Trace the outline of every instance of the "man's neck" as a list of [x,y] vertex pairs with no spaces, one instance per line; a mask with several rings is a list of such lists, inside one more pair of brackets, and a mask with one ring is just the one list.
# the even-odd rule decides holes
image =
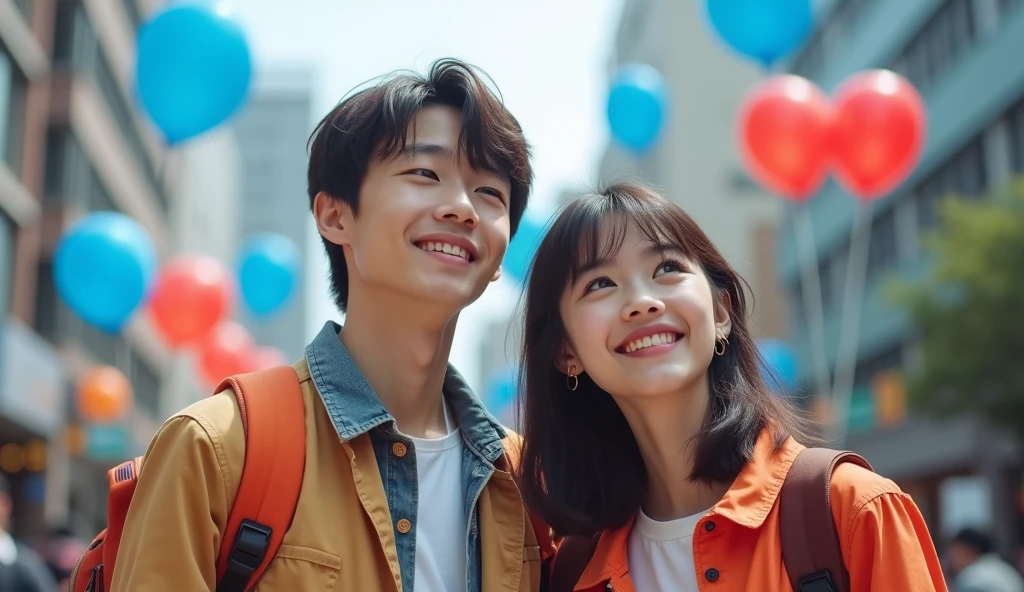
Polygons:
[[458,314],[446,318],[435,310],[424,310],[421,305],[410,304],[407,299],[377,295],[362,297],[351,293],[345,322],[339,337],[358,367],[389,413],[395,417],[398,429],[407,435],[422,438],[437,438],[447,434],[443,405],[442,389]]

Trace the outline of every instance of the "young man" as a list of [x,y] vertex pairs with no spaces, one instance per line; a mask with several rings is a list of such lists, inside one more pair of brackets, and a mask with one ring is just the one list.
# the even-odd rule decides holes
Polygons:
[[[434,63],[425,78],[403,72],[346,99],[319,123],[311,140],[308,187],[310,205],[328,255],[335,301],[347,317],[343,328],[329,322],[306,350],[305,360],[295,365],[306,403],[307,429],[306,461],[298,507],[275,560],[259,582],[258,590],[400,590],[421,592],[540,589],[541,565],[552,550],[548,533],[534,530],[507,470],[508,435],[485,410],[447,360],[459,312],[475,300],[500,273],[500,263],[525,208],[532,179],[529,150],[518,123],[470,66],[452,59]],[[129,511],[113,579],[114,590],[215,590],[217,552],[243,467],[245,442],[240,413],[233,395],[221,393],[190,407],[165,423],[150,446]]]

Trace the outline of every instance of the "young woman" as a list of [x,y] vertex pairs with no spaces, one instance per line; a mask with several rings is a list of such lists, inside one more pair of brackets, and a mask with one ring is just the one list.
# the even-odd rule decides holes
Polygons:
[[[517,476],[527,505],[561,535],[600,535],[575,591],[784,591],[792,589],[781,555],[778,493],[794,458],[808,440],[802,420],[761,379],[755,344],[748,327],[747,300],[741,280],[693,220],[677,206],[641,185],[614,185],[603,193],[584,196],[565,206],[539,248],[527,288],[523,360],[524,407],[521,427],[524,443]],[[912,500],[890,481],[849,462],[836,467],[830,486],[832,510],[852,591],[945,591],[941,568],[924,521]]]

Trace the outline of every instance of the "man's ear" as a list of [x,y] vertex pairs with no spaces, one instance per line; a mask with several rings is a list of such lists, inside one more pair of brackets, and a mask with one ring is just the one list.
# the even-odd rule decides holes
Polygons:
[[314,216],[319,233],[328,241],[339,246],[350,245],[353,239],[354,223],[354,215],[350,206],[343,200],[335,198],[323,192],[319,192],[314,199],[313,210]]

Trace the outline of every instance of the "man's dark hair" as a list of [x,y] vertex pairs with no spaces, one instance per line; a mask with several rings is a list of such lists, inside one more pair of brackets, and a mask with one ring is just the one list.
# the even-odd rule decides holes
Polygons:
[[969,547],[973,549],[980,555],[984,555],[993,551],[994,545],[991,537],[987,534],[975,528],[964,528],[957,533],[952,539],[954,543],[958,543]]
[[[507,177],[511,188],[509,208],[513,236],[525,209],[533,178],[529,148],[519,124],[503,104],[499,94],[487,84],[490,80],[482,71],[457,59],[441,59],[432,64],[426,76],[407,71],[393,72],[376,84],[345,99],[317,124],[310,138],[308,177],[308,193],[311,209],[318,194],[322,192],[331,198],[343,201],[358,215],[361,186],[372,159],[384,160],[402,151],[406,146],[408,128],[420,110],[433,105],[450,106],[462,112],[462,129],[458,150],[474,169],[491,172]],[[332,292],[339,310],[345,311],[348,303],[348,271],[342,247],[322,239],[330,263]]]
[[0,494],[12,495],[12,490],[10,482],[8,478],[0,472]]

